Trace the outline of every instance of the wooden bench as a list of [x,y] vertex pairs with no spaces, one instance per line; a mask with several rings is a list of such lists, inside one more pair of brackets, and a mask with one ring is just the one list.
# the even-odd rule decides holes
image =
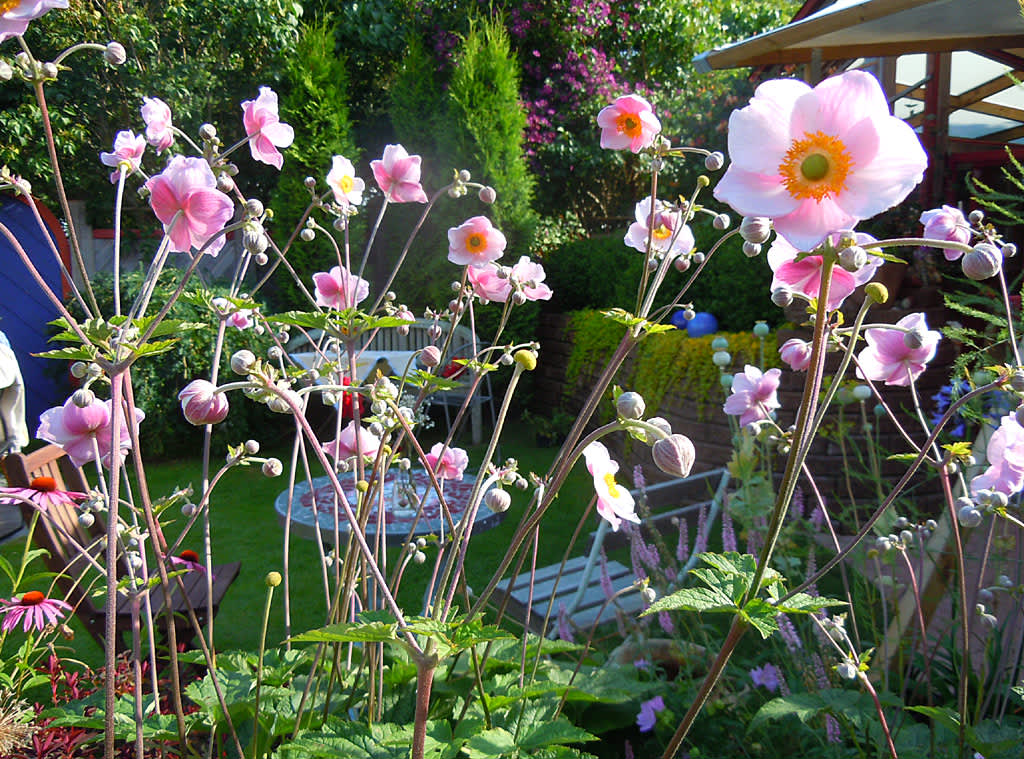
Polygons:
[[[637,589],[618,596],[612,603],[606,604],[606,594],[601,581],[601,554],[603,549],[628,544],[628,538],[622,533],[611,532],[607,521],[601,520],[597,530],[591,533],[588,555],[571,558],[564,565],[557,563],[539,568],[534,572],[531,597],[531,574],[527,572],[497,584],[497,591],[508,596],[507,613],[537,634],[551,634],[557,630],[557,620],[561,607],[573,626],[582,629],[614,619],[617,610],[632,616],[645,607],[642,595]],[[641,523],[651,529],[666,528],[672,518],[686,519],[695,522],[701,508],[708,510],[705,530],[709,530],[717,517],[730,479],[728,472],[722,469],[714,469],[687,477],[657,484],[640,491],[631,491],[635,499],[645,498],[650,508],[671,504],[677,507],[653,514]],[[616,561],[607,560],[605,567],[613,592],[617,593],[635,583],[632,569]],[[708,494],[713,494],[711,499],[685,503],[702,490]],[[698,558],[694,554],[683,568],[684,574],[694,567]],[[544,620],[550,607],[551,613],[548,626],[544,629]],[[710,485],[716,486],[713,491],[708,490]]]
[[[72,503],[49,507],[45,514],[41,514],[33,534],[34,543],[48,552],[44,563],[57,575],[57,585],[89,633],[102,649],[106,636],[106,612],[93,602],[91,595],[93,583],[83,584],[82,578],[97,574],[73,543],[80,545],[101,563],[105,562],[106,527],[99,518],[89,527],[81,525],[77,508]],[[28,488],[37,477],[52,477],[60,490],[88,492],[89,486],[82,470],[75,466],[59,446],[49,445],[30,454],[11,454],[4,461],[9,486]],[[191,571],[181,575],[182,585],[172,580],[171,605],[175,615],[175,630],[178,643],[192,641],[194,631],[187,617],[187,609],[191,606],[201,624],[207,619],[208,588],[205,572]],[[217,612],[222,598],[239,573],[240,561],[213,567],[213,614]],[[119,594],[116,619],[119,646],[127,647],[131,632],[130,599],[124,594]],[[165,597],[161,590],[155,587],[150,596],[154,617],[164,621]],[[30,524],[34,514],[33,506],[22,503],[21,508],[25,522]],[[127,569],[121,566],[118,575],[127,575]]]

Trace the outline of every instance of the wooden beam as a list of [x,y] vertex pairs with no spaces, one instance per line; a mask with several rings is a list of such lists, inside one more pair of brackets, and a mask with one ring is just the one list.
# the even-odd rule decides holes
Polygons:
[[1024,125],[1022,125],[995,132],[981,135],[980,139],[988,141],[1007,142],[1024,137]]
[[[994,116],[1020,122],[1024,122],[1024,109],[1017,108],[989,103],[981,102],[973,105],[968,108],[955,109]],[[904,120],[913,127],[919,126],[922,120],[921,118],[922,114],[917,114],[912,117]]]
[[1014,87],[1024,76],[1024,71],[1016,70],[996,77],[950,99],[951,107],[955,109],[963,108],[981,101],[985,98],[1009,88]]

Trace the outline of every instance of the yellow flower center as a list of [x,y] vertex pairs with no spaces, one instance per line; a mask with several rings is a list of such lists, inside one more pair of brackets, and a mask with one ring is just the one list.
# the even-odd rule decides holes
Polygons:
[[652,231],[653,237],[658,240],[665,240],[671,237],[673,232],[670,228],[663,223],[659,223]]
[[16,8],[20,5],[22,0],[0,0],[0,15],[4,14]]
[[344,194],[350,193],[353,187],[353,178],[347,175],[343,175],[340,179],[338,183],[340,191]]
[[845,145],[837,138],[818,131],[792,143],[778,169],[791,196],[800,199],[813,198],[816,202],[830,196],[834,197],[844,190],[853,162]]
[[617,131],[630,137],[636,137],[641,135],[642,131],[642,121],[633,114],[627,113],[619,115],[616,119],[616,125]]
[[613,498],[619,498],[619,490],[612,473],[607,473],[602,477],[608,489],[609,495]]
[[472,253],[476,253],[486,248],[487,240],[486,235],[481,233],[473,233],[468,236],[466,240],[466,246],[468,251]]

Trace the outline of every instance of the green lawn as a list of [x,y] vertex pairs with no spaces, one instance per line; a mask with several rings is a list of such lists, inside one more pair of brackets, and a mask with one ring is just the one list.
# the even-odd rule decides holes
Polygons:
[[[256,648],[266,591],[265,574],[272,570],[283,571],[283,533],[274,508],[274,500],[287,485],[286,475],[275,479],[264,477],[257,466],[231,470],[215,489],[210,512],[215,563],[242,561],[241,573],[224,598],[215,623],[218,649]],[[290,554],[291,632],[295,633],[323,625],[325,604],[319,554],[313,541],[292,536]],[[587,473],[580,462],[542,524],[538,565],[559,561],[593,491]],[[467,558],[469,587],[481,590],[492,575],[530,498],[530,491],[512,491],[512,505],[500,527],[474,535]],[[522,473],[546,473],[558,449],[534,447],[531,428],[512,423],[502,441],[501,457],[516,457]],[[175,486],[199,485],[200,471],[198,462],[184,461],[148,465],[147,476],[153,498],[172,492]],[[408,612],[420,613],[423,593],[435,553],[428,550],[428,562],[408,567],[399,600]],[[285,638],[283,584],[276,590],[267,642],[273,646]],[[75,657],[96,665],[103,659],[92,639],[80,629],[72,645]],[[265,450],[287,462],[291,454],[288,445],[263,441]],[[12,563],[18,561],[25,542],[19,539],[0,548]],[[201,531],[194,529],[182,548],[202,549]],[[471,468],[483,455],[483,446],[470,448]],[[184,520],[177,511],[172,515],[180,527]],[[585,551],[585,535],[575,552]],[[597,529],[595,520],[585,531]],[[167,534],[174,535],[176,527],[170,526]]]

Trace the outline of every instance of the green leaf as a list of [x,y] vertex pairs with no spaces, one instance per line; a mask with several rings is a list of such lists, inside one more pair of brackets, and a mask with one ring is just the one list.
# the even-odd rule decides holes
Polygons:
[[778,611],[774,606],[759,598],[753,598],[743,608],[741,613],[744,619],[750,623],[761,635],[763,639],[769,638],[779,629],[776,619]]
[[802,593],[797,593],[784,602],[773,605],[773,609],[778,613],[801,614],[809,614],[830,606],[846,606],[846,602],[842,600],[809,595]]
[[78,347],[67,347],[59,349],[32,354],[33,356],[42,358],[92,362],[99,356],[99,352],[94,346],[82,346]]
[[737,605],[729,594],[717,588],[701,587],[694,588],[683,588],[657,600],[640,616],[645,616],[663,611],[676,610],[684,610],[702,612],[732,612],[738,609]]
[[520,749],[531,750],[557,744],[579,743],[597,740],[596,736],[581,728],[574,726],[565,717],[560,717],[556,722],[546,722],[535,726],[524,734],[519,741]]
[[748,730],[752,730],[766,722],[779,720],[790,716],[794,716],[805,724],[814,718],[826,708],[826,703],[819,693],[804,692],[773,699],[763,705],[754,716],[750,722]]
[[959,733],[960,723],[961,722],[959,713],[953,709],[946,707],[914,706],[907,706],[907,710],[913,712],[929,717],[936,723],[946,728],[955,733]]
[[368,620],[369,614],[360,614],[360,622],[350,623],[337,623],[303,633],[291,638],[293,642],[361,642],[365,643],[384,642],[390,642],[398,640],[398,625],[396,621],[385,621],[378,619]]
[[469,739],[464,747],[470,759],[487,759],[504,756],[515,752],[516,746],[512,734],[503,728],[497,727],[475,735]]

